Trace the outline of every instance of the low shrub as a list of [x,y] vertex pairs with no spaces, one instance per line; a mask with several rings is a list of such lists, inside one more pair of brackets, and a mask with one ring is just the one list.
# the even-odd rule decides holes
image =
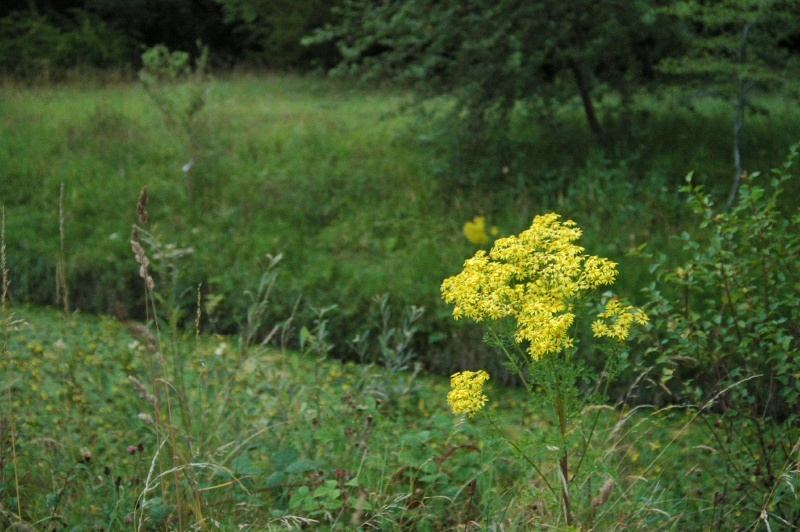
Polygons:
[[82,69],[92,72],[111,67],[117,68],[134,60],[135,43],[123,33],[118,31],[95,15],[76,8],[69,16],[61,18],[54,15],[46,15],[31,11],[15,11],[0,20],[0,70],[8,74],[41,82],[61,79],[69,70]]
[[722,494],[745,490],[748,496],[740,498],[738,510],[756,522],[764,511],[783,524],[798,522],[800,507],[794,494],[797,451],[800,440],[800,380],[797,370],[800,353],[800,213],[792,202],[781,201],[800,145],[795,145],[783,167],[763,176],[756,173],[745,176],[737,201],[729,212],[720,211],[702,187],[694,186],[690,175],[684,188],[689,209],[700,218],[696,233],[684,232],[679,238],[690,260],[676,268],[665,267],[666,256],[656,256],[653,268],[657,279],[644,291],[650,301],[644,306],[653,321],[649,331],[638,336],[652,363],[644,373],[663,390],[662,400],[711,406],[722,417],[706,427],[715,439],[728,472],[715,488]]

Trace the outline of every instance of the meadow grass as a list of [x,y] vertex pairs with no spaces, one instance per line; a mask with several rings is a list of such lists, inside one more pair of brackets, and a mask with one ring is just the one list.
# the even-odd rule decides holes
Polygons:
[[[47,279],[47,264],[52,256],[52,208],[61,182],[65,183],[70,271],[83,279],[74,300],[81,308],[109,309],[119,298],[127,305],[136,297],[125,283],[131,279],[117,266],[126,256],[127,219],[107,215],[122,211],[124,203],[145,183],[151,188],[151,210],[160,221],[157,230],[198,249],[215,250],[184,266],[189,287],[203,280],[207,289],[227,296],[220,308],[235,309],[233,286],[251,286],[259,276],[265,253],[285,253],[286,291],[305,291],[310,300],[321,305],[350,300],[352,313],[363,298],[390,291],[410,303],[416,297],[431,299],[438,287],[434,280],[444,274],[442,254],[450,251],[437,245],[427,230],[445,223],[424,158],[410,151],[398,133],[397,108],[403,96],[369,95],[348,89],[309,99],[316,82],[283,77],[274,79],[253,78],[214,84],[201,139],[202,154],[193,171],[200,193],[196,202],[190,204],[182,187],[183,141],[166,128],[141,89],[135,86],[70,90],[65,106],[54,100],[49,90],[16,93],[6,104],[3,138],[12,143],[5,146],[3,196],[9,215],[10,248],[26,250],[14,254],[15,294],[42,302],[53,295],[36,289]],[[459,218],[448,221],[454,240],[458,239]],[[337,286],[336,295],[310,289],[315,286]]]
[[[170,278],[157,275],[153,289],[147,289],[149,324],[30,306],[3,307],[5,395],[2,499],[4,527],[21,523],[44,529],[276,529],[309,527],[328,529],[557,528],[564,525],[560,510],[522,459],[503,444],[502,438],[535,444],[546,420],[537,406],[519,389],[489,382],[488,422],[454,417],[445,409],[446,379],[391,364],[345,362],[329,356],[336,353],[323,312],[299,333],[303,353],[248,341],[249,322],[238,337],[183,332],[161,317],[166,299],[158,294],[159,283]],[[599,414],[593,445],[586,449],[603,465],[591,475],[606,481],[575,486],[575,521],[609,529],[729,527],[735,524],[758,524],[758,500],[752,500],[746,483],[776,482],[764,472],[751,471],[749,479],[731,467],[730,451],[719,435],[734,434],[748,443],[738,449],[746,455],[759,440],[769,446],[786,440],[771,434],[754,434],[755,427],[711,413],[705,407],[595,406],[581,415]],[[413,324],[398,325],[385,298],[380,305],[382,319],[369,327],[371,335],[400,359],[410,344],[392,343],[397,331],[413,336]],[[140,250],[133,246],[141,284],[146,285],[153,250],[162,250],[139,229]],[[197,300],[197,321],[205,306]],[[538,449],[539,457],[559,449]],[[747,456],[733,458],[746,464]]]
[[[8,330],[9,357],[3,364],[12,377],[6,383],[17,425],[15,463],[20,476],[21,521],[39,528],[131,529],[245,528],[255,530],[309,525],[334,529],[413,527],[428,530],[460,526],[507,529],[535,526],[549,528],[557,523],[558,510],[544,500],[541,487],[486,422],[454,418],[445,408],[446,378],[406,371],[390,373],[378,366],[319,359],[311,354],[258,346],[239,352],[235,337],[181,335],[170,340],[168,349],[186,357],[181,374],[185,396],[172,391],[176,400],[173,424],[181,446],[191,446],[191,456],[177,458],[158,426],[144,416],[153,406],[128,376],[133,376],[149,391],[148,342],[142,326],[109,318],[28,306],[15,306],[9,309],[18,322]],[[618,479],[608,503],[593,519],[604,530],[706,523],[704,512],[724,511],[708,502],[724,472],[710,438],[690,409],[604,409],[597,435],[609,476]],[[521,390],[488,384],[488,413],[509,437],[525,438],[544,421],[530,406]],[[17,522],[15,490],[8,477],[12,462],[6,448],[2,494],[4,527]],[[600,486],[586,485],[576,497],[593,499]],[[169,465],[190,470],[191,475],[171,477]],[[169,379],[177,376],[168,359]],[[157,461],[169,456],[160,471]]]

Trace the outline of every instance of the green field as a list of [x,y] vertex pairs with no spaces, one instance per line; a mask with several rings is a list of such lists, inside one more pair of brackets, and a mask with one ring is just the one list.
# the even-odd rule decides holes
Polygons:
[[[482,246],[469,242],[461,228],[475,216],[485,216],[501,237],[520,233],[535,216],[554,211],[578,223],[586,251],[620,263],[615,292],[660,317],[625,352],[626,367],[602,404],[579,413],[597,425],[579,424],[571,436],[587,459],[586,476],[571,487],[575,522],[598,529],[773,529],[799,525],[796,416],[780,409],[795,402],[797,335],[791,321],[798,260],[797,216],[781,227],[774,212],[753,243],[786,235],[786,247],[740,248],[738,268],[718,270],[743,277],[743,300],[727,295],[718,321],[701,312],[719,307],[703,274],[685,277],[686,264],[714,269],[714,226],[692,211],[680,189],[687,173],[723,202],[730,182],[730,122],[725,104],[705,99],[693,111],[666,96],[640,98],[635,118],[606,114],[607,139],[595,142],[584,129],[578,108],[566,108],[558,135],[522,121],[516,134],[530,167],[497,167],[495,181],[476,188],[448,147],[447,124],[428,120],[449,105],[442,100],[421,106],[405,91],[367,89],[313,77],[239,75],[208,81],[206,103],[188,129],[168,120],[140,85],[123,83],[28,87],[7,83],[0,88],[0,201],[4,209],[4,256],[9,289],[3,319],[3,391],[0,528],[21,522],[42,530],[330,528],[396,530],[565,528],[563,509],[530,468],[536,463],[546,478],[558,479],[557,448],[539,437],[552,422],[503,367],[498,351],[482,343],[483,328],[452,319],[452,308],[441,300],[440,285]],[[769,113],[748,120],[744,167],[767,175],[800,137],[800,111],[780,99],[759,102]],[[730,371],[733,380],[770,376],[763,388],[786,390],[775,413],[742,407],[714,376],[750,359],[724,350],[735,344],[759,357],[765,337],[784,351],[761,366]],[[447,374],[481,367],[492,373],[486,415],[462,419],[449,413]],[[764,315],[751,311],[749,277],[748,249],[756,257],[778,256],[783,266],[755,264],[763,280]],[[138,225],[156,290],[146,292],[130,244],[132,224]],[[775,212],[795,214],[800,188],[787,179]],[[604,369],[589,332],[577,332],[590,369]],[[148,186],[147,224],[137,220],[136,205],[143,186]],[[765,286],[774,287],[784,299],[772,306]],[[730,239],[751,226],[732,226]],[[179,86],[164,90],[180,98]],[[744,315],[729,320],[729,308]]]

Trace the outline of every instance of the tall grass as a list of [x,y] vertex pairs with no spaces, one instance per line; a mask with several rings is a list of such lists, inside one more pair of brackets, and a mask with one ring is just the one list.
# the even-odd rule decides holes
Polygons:
[[9,328],[14,325],[8,312],[7,300],[9,279],[6,264],[6,237],[5,228],[6,224],[5,209],[3,207],[0,222],[0,283],[0,305],[3,333],[3,340],[2,344],[4,364],[6,368],[6,394],[7,416],[10,436],[11,458],[11,467],[13,475],[14,497],[16,504],[17,518],[21,520],[21,505],[17,456],[16,443],[17,436],[16,417],[13,406],[12,386],[11,361],[9,346]]

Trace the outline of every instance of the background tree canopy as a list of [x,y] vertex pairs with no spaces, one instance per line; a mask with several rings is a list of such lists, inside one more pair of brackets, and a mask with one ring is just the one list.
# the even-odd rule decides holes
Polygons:
[[558,113],[571,102],[580,102],[588,129],[599,142],[604,134],[601,114],[630,121],[633,97],[649,93],[661,96],[666,85],[684,90],[734,94],[737,125],[734,133],[736,177],[741,173],[738,145],[746,91],[757,82],[765,89],[797,79],[797,50],[800,13],[797,2],[736,0],[722,2],[645,0],[625,1],[526,2],[515,0],[466,2],[422,0],[399,0],[376,3],[365,0],[347,0],[335,11],[340,19],[317,30],[305,43],[336,42],[343,59],[334,71],[368,80],[388,80],[413,84],[423,94],[453,96],[455,105],[446,122],[456,157],[464,184],[497,179],[498,169],[523,175],[531,140],[530,123],[558,128]]
[[11,0],[0,7],[0,69],[8,73],[30,77],[45,72],[50,74],[76,67],[109,68],[138,67],[143,49],[162,44],[171,49],[195,51],[199,40],[210,48],[214,65],[225,66],[245,62],[273,68],[293,67],[307,70],[319,64],[332,64],[337,60],[333,47],[303,47],[299,41],[315,28],[333,20],[329,8],[336,2],[277,2],[233,0],[74,0],[63,2],[44,0]]
[[338,24],[325,26],[305,43],[336,41],[343,56],[339,72],[357,72],[367,78],[386,78],[413,83],[432,92],[455,92],[472,121],[499,120],[507,129],[515,105],[521,104],[545,113],[553,111],[555,105],[579,95],[589,127],[595,136],[602,133],[595,102],[611,92],[627,99],[633,90],[654,81],[653,65],[683,47],[679,28],[650,1],[626,1],[526,2],[514,0],[469,2],[420,0],[375,3],[364,0],[349,0],[338,11],[342,17]]

